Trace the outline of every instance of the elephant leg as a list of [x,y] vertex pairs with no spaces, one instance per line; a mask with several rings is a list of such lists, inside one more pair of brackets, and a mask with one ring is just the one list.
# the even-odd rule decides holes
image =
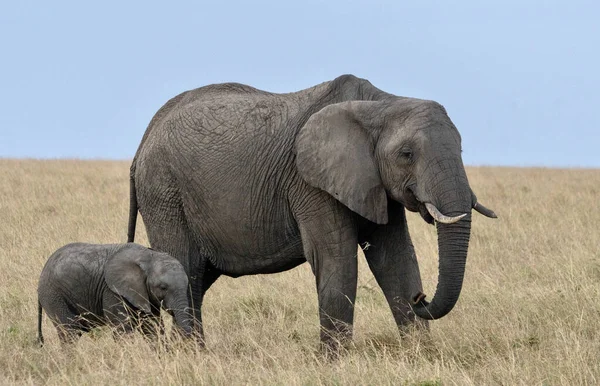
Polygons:
[[204,347],[204,333],[202,324],[201,309],[203,298],[206,291],[220,275],[214,270],[210,269],[207,256],[201,252],[195,239],[188,228],[183,209],[179,200],[171,196],[162,198],[162,203],[156,203],[152,204],[159,208],[166,208],[166,210],[158,212],[152,211],[147,212],[142,210],[148,236],[152,248],[169,254],[181,262],[189,279],[189,285],[188,298],[191,309],[190,311],[194,319],[194,331],[199,344]]
[[151,339],[155,339],[159,336],[163,336],[165,334],[164,323],[162,317],[161,319],[160,310],[157,312],[152,312],[154,314],[143,317],[140,322],[140,326],[143,333],[146,337]]
[[428,328],[428,321],[418,319],[412,310],[410,301],[414,296],[422,291],[422,285],[419,267],[408,230],[404,208],[399,204],[390,201],[390,216],[388,224],[374,226],[370,231],[359,234],[359,240],[369,266],[378,284],[382,290],[390,307],[396,323],[401,332],[406,330],[415,325]]
[[321,346],[325,351],[337,353],[341,347],[351,339],[357,284],[357,242],[356,227],[351,214],[345,209],[338,206],[336,201],[329,205],[311,213],[326,213],[326,216],[299,218],[299,225],[306,259],[310,264],[316,279],[321,329]]
[[83,331],[66,323],[54,323],[57,330],[58,335],[61,345],[67,345],[71,344],[77,340],[82,335]]
[[115,338],[123,336],[123,335],[132,333],[135,328],[138,327],[138,321],[131,312],[128,307],[120,297],[110,291],[106,291],[103,295],[103,301],[104,315],[106,322],[113,330],[113,335]]
[[190,303],[193,310],[195,322],[195,329],[197,332],[200,345],[204,347],[205,343],[204,330],[203,326],[201,309],[205,293],[220,276],[220,272],[215,269],[205,258],[195,270],[197,274],[190,277],[190,296],[191,294]]
[[68,345],[73,343],[87,330],[82,327],[76,320],[76,315],[65,315],[60,317],[52,318],[52,321],[57,330],[57,332],[61,345]]
[[52,322],[56,329],[61,345],[68,345],[76,341],[81,336],[83,332],[87,332],[89,330],[82,324],[77,315],[67,303],[66,301],[60,300],[53,304],[54,312],[47,312],[48,317]]

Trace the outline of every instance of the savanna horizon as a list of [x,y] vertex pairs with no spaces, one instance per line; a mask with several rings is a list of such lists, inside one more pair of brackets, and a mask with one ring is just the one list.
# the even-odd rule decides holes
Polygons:
[[[314,277],[307,264],[280,274],[219,279],[206,296],[203,315],[207,341],[207,351],[185,350],[178,344],[169,352],[154,348],[138,336],[115,342],[105,328],[83,337],[70,351],[61,349],[53,325],[44,314],[45,347],[36,346],[37,281],[45,260],[57,248],[69,242],[120,243],[127,241],[130,160],[20,159],[0,159],[0,259],[4,268],[0,273],[0,345],[4,355],[0,357],[0,384],[115,384],[264,383],[309,384],[332,383],[355,384],[600,384],[600,236],[593,226],[600,223],[600,169],[576,168],[466,166],[469,182],[481,200],[494,209],[500,218],[494,221],[474,215],[464,285],[459,302],[449,315],[431,323],[431,342],[413,336],[401,339],[382,293],[367,266],[360,249],[358,290],[354,322],[354,344],[340,360],[330,364],[317,357],[319,323]],[[435,228],[426,224],[417,213],[408,213],[408,222],[420,265],[425,294],[432,296],[437,282],[437,240]],[[137,243],[148,245],[142,220],[138,222]]]

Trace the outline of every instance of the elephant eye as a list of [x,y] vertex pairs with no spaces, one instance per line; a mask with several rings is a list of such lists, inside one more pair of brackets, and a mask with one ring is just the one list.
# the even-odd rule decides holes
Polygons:
[[413,154],[411,150],[407,149],[402,149],[399,155],[401,159],[410,161],[413,157]]
[[160,290],[165,291],[167,290],[167,285],[165,284],[161,284],[159,287]]

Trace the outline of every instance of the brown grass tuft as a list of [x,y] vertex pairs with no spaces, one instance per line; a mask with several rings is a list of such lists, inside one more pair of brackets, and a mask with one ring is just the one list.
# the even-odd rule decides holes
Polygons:
[[[138,336],[116,342],[104,328],[87,335],[70,349],[62,350],[52,324],[44,317],[45,347],[36,347],[37,278],[47,257],[57,248],[69,242],[126,242],[129,162],[0,160],[0,351],[0,384],[98,385],[231,384],[354,384],[427,385],[536,384],[553,385],[600,384],[600,211],[600,170],[468,168],[469,179],[481,202],[497,211],[499,220],[490,220],[475,214],[464,290],[456,308],[446,317],[431,324],[431,341],[415,336],[400,339],[381,292],[368,269],[360,252],[360,276],[356,309],[354,344],[339,361],[325,362],[316,353],[318,338],[318,319],[314,279],[307,264],[282,274],[219,280],[208,293],[204,309],[208,349],[202,352],[182,342],[151,344]],[[409,214],[411,231],[421,266],[426,293],[433,296],[437,278],[436,237],[434,228],[425,224],[417,215]],[[141,220],[136,241],[148,245]]]

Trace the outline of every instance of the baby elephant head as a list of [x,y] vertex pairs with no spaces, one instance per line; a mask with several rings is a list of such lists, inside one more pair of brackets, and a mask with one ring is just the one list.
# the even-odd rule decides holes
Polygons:
[[105,280],[109,288],[141,311],[148,314],[152,312],[152,308],[158,309],[163,308],[174,316],[175,323],[186,337],[192,333],[192,317],[188,314],[189,304],[187,295],[188,285],[188,278],[182,265],[170,255],[140,246],[132,244],[128,247],[120,251],[108,261],[105,267]]

